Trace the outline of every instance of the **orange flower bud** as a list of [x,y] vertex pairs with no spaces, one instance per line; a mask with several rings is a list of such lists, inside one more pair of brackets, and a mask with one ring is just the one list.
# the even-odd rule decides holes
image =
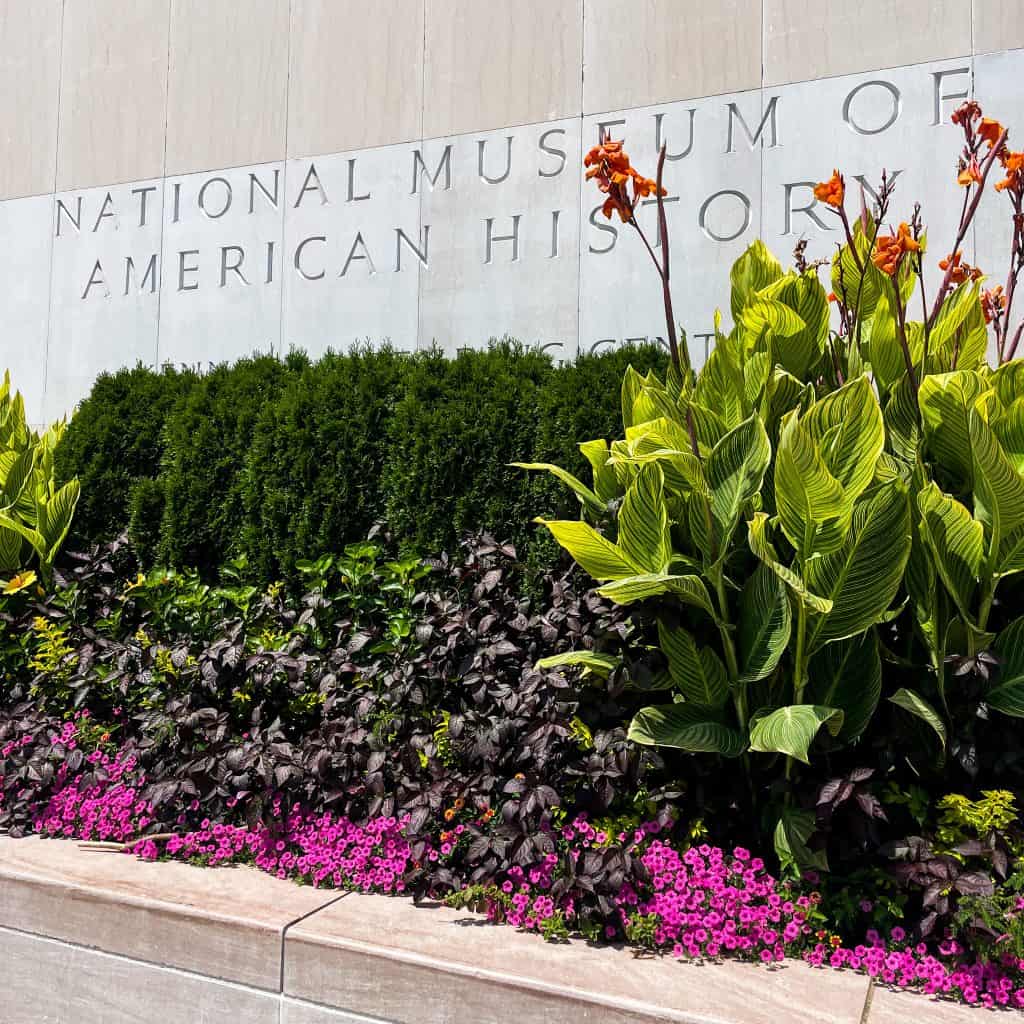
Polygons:
[[834,208],[838,209],[842,207],[845,196],[845,185],[843,177],[839,173],[835,168],[829,181],[818,183],[814,188],[814,194],[815,198]]

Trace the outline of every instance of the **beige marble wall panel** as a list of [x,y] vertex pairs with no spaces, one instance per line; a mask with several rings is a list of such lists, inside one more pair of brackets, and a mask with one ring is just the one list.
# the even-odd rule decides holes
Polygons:
[[292,0],[288,138],[288,156],[303,157],[381,146],[413,140],[420,137],[423,93],[423,0],[379,0],[371,6],[360,0]]
[[61,0],[0,0],[0,153],[0,200],[51,192],[54,186],[60,59]]
[[287,107],[289,0],[245,0],[244,4],[225,0],[172,0],[167,128],[167,174],[179,174],[282,160],[285,154],[285,129]]
[[1003,50],[1024,46],[1024,2],[1020,0],[973,0],[973,37],[975,54]]
[[168,51],[168,21],[170,0],[65,0],[64,10],[57,185],[59,191],[159,177],[163,173]]
[[761,83],[761,4],[743,0],[722,0],[713,4],[698,0],[645,0],[625,6],[615,0],[586,0],[584,23],[584,104],[586,114],[757,88]]
[[[970,53],[971,46],[971,5],[960,0],[860,0],[856,4],[843,0],[764,0],[764,81],[766,86],[912,64]],[[1020,0],[1005,0],[1009,4]]]
[[426,0],[423,136],[429,138],[549,120],[579,114],[582,102],[582,0]]

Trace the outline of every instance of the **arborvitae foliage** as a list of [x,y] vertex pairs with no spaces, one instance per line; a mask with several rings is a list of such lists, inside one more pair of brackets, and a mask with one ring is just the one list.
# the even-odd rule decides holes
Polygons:
[[195,384],[196,374],[167,367],[158,372],[140,366],[100,375],[87,399],[80,406],[56,452],[56,473],[60,484],[77,476],[83,487],[73,526],[72,543],[116,536],[128,526],[130,494],[137,481],[156,476],[163,454],[163,428],[175,403]]
[[295,579],[295,562],[362,539],[375,521],[386,520],[400,546],[413,551],[453,550],[462,532],[483,528],[517,543],[520,560],[538,570],[557,564],[557,548],[530,520],[540,514],[574,518],[579,509],[572,493],[552,479],[508,466],[511,461],[549,461],[585,473],[577,442],[613,434],[620,415],[619,387],[624,368],[630,363],[641,372],[664,366],[664,352],[654,347],[609,350],[558,366],[537,351],[507,342],[449,360],[436,351],[403,356],[390,350],[329,353],[313,363],[303,356],[249,358],[202,375],[139,368],[102,377],[71,423],[58,455],[62,473],[83,478],[82,511],[77,523],[80,541],[107,540],[127,528],[143,561],[195,566],[210,574],[228,558],[243,553],[256,580]]

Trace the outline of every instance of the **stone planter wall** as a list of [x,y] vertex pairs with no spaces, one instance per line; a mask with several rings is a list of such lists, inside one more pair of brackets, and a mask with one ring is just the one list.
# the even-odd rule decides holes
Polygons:
[[506,1024],[517,1021],[551,1024],[770,1024],[890,1024],[910,1020],[939,1024],[987,1020],[980,1011],[871,987],[866,977],[811,969],[795,963],[771,969],[735,962],[700,966],[577,942],[552,944],[444,907],[414,907],[410,900],[312,890],[245,868],[201,869],[174,863],[154,864],[68,842],[0,839],[0,1024],[358,1024]]

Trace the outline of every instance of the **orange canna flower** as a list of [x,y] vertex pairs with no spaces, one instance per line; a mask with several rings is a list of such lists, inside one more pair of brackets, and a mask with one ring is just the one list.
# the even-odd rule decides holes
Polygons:
[[892,235],[880,235],[876,240],[875,250],[872,256],[872,261],[881,271],[889,276],[895,276],[903,256],[906,252],[919,252],[921,247],[919,243],[911,235],[909,226],[905,222],[900,224],[898,231]]
[[1000,122],[994,119],[986,118],[982,118],[977,133],[977,135],[991,147],[995,146],[1003,132],[1003,127]]
[[[586,180],[596,180],[599,190],[607,195],[601,210],[605,217],[610,219],[613,213],[617,213],[624,224],[632,219],[636,205],[640,199],[657,194],[656,182],[639,174],[631,165],[628,155],[623,149],[623,140],[603,139],[587,153],[584,159],[584,166],[588,168],[585,175]],[[662,187],[660,194],[665,196],[668,192]],[[632,196],[627,190],[632,181]]]
[[845,195],[845,180],[835,168],[832,177],[826,182],[820,182],[814,188],[814,194],[815,198],[834,208],[838,209],[842,207]]
[[939,268],[944,271],[949,271],[951,267],[950,281],[958,285],[968,280],[978,280],[982,275],[980,268],[974,267],[967,263],[962,261],[962,253],[958,250],[939,261]]
[[972,157],[971,161],[963,167],[958,175],[957,181],[959,185],[968,187],[973,183],[982,181],[981,171],[976,159]]
[[995,184],[995,189],[1000,192],[1009,189],[1024,189],[1024,151],[1016,152],[1003,150],[999,158],[1007,174],[1005,179]]
[[982,291],[981,299],[982,307],[986,323],[990,323],[1005,311],[1006,301],[1002,286],[997,285],[993,288]]
[[952,123],[960,125],[964,125],[975,119],[981,117],[981,109],[979,104],[973,100],[969,100],[964,102],[951,116]]

